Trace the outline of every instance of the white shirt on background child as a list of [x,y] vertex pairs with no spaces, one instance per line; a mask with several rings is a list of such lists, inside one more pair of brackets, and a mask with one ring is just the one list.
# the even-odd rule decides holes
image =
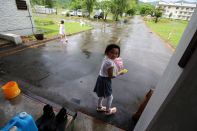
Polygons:
[[64,35],[65,33],[65,31],[64,24],[60,24],[59,34]]

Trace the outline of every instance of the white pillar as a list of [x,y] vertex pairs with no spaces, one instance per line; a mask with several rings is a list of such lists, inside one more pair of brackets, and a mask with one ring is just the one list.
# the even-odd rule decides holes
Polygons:
[[[163,126],[164,128],[164,124],[168,123],[171,118],[176,117],[174,116],[166,116],[166,117],[162,114],[169,114],[164,111],[170,110],[170,111],[174,110],[172,109],[171,108],[173,104],[172,101],[172,97],[176,91],[177,91],[175,84],[181,75],[184,70],[178,66],[178,63],[182,56],[184,52],[194,35],[194,34],[197,30],[197,10],[195,10],[192,17],[190,22],[189,22],[188,26],[183,34],[183,35],[178,46],[169,63],[155,90],[143,113],[142,114],[135,128],[134,127],[134,131],[157,131],[167,131],[177,131],[175,130],[179,128],[174,128],[174,127],[162,129]],[[176,121],[172,124],[176,127]],[[178,117],[181,121],[181,116],[177,116]],[[157,120],[161,120],[159,124]],[[177,100],[177,102],[181,102],[178,99]],[[188,108],[186,107],[179,107],[182,108]],[[157,127],[162,127],[158,130],[158,128]],[[164,118],[168,118],[169,119],[164,119]],[[175,95],[179,95],[177,94],[175,94]],[[185,105],[185,103],[182,104]],[[177,113],[173,114],[176,115],[176,114]],[[176,130],[178,131],[180,131],[180,130]],[[192,130],[187,130],[190,131]]]

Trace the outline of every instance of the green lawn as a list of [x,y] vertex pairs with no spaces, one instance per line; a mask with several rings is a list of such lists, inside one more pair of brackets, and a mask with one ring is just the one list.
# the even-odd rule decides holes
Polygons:
[[157,23],[152,22],[154,21],[146,21],[147,25],[156,33],[162,38],[166,41],[170,43],[174,48],[176,48],[178,43],[179,43],[180,38],[181,38],[184,31],[188,23],[187,21],[176,20],[162,19]]
[[[54,21],[56,20],[51,18],[46,18],[34,17],[35,25],[36,23],[37,30],[42,30],[46,33],[44,33],[46,38],[50,37],[55,36],[59,34],[59,28],[58,21]],[[66,34],[68,35],[76,33],[87,30],[91,29],[94,27],[88,26],[81,26],[80,23],[76,22],[65,22],[65,26]]]

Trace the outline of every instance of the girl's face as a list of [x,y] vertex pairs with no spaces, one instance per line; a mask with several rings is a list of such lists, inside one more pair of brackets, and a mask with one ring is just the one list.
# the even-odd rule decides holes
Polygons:
[[119,49],[118,48],[114,48],[107,53],[108,58],[113,59],[113,60],[118,57],[119,53]]

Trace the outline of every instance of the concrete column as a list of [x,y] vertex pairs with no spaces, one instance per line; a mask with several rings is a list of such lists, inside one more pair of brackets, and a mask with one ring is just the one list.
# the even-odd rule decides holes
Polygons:
[[197,9],[193,15],[181,39],[179,44],[168,65],[153,94],[150,100],[140,118],[134,130],[135,131],[192,131],[196,131],[195,123],[197,119],[197,69],[194,67],[197,67],[197,51],[195,51],[187,66],[183,69],[178,66],[178,63],[187,47],[194,35],[197,29]]

